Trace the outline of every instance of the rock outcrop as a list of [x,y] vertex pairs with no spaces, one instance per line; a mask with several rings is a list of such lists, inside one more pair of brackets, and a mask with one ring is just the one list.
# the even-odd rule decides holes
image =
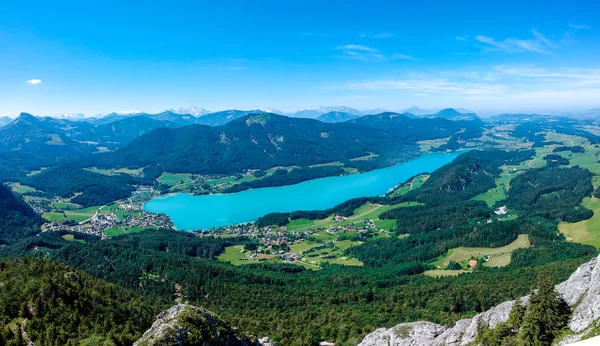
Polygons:
[[261,346],[260,342],[254,338],[249,338],[242,335],[234,328],[229,327],[226,323],[205,310],[190,305],[178,304],[169,309],[160,313],[150,329],[147,330],[139,340],[134,343],[134,346],[183,345],[187,346],[204,345],[241,346]]
[[[507,321],[511,309],[515,301],[507,301],[485,312],[479,314],[469,319],[460,320],[451,328],[433,323],[423,322],[403,323],[389,329],[381,328],[366,336],[358,346],[378,346],[382,345],[393,346],[425,346],[436,345],[463,346],[473,342],[476,336],[478,324],[494,329],[499,323]],[[596,326],[600,317],[600,273],[599,256],[582,265],[572,274],[568,280],[559,284],[555,287],[558,292],[573,309],[573,313],[569,327],[575,334],[571,335],[560,343],[565,345],[579,340],[586,335],[588,331]],[[526,304],[528,296],[520,298],[520,304]]]

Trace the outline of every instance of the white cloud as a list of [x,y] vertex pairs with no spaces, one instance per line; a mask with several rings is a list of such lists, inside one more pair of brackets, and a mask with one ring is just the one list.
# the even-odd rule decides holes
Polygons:
[[589,25],[581,24],[578,25],[578,24],[569,23],[569,27],[571,27],[573,29],[578,30],[589,29],[590,27]]
[[503,85],[489,84],[484,84],[469,82],[460,82],[441,79],[433,79],[427,78],[425,79],[402,79],[376,80],[370,81],[350,82],[341,88],[352,90],[387,91],[409,91],[422,94],[424,93],[445,94],[478,95],[489,94],[502,94],[507,90]]
[[468,41],[468,39],[462,36],[456,36],[455,39],[461,41]]
[[362,45],[350,44],[346,44],[348,45],[339,46],[334,49],[338,50],[342,50],[342,54],[335,56],[336,58],[356,60],[369,61],[373,61],[377,62],[395,60],[418,60],[420,59],[404,54],[394,54],[390,55],[379,53],[379,50],[375,48]]
[[535,29],[531,29],[532,34],[536,37],[537,40],[550,47],[557,47],[553,43],[548,40],[545,36]]
[[402,54],[394,54],[389,58],[393,60],[397,59],[408,60],[412,60],[416,61],[421,59],[419,59],[408,55]]
[[337,50],[349,50],[358,51],[373,52],[377,52],[378,50],[374,48],[362,45],[350,44],[345,45],[336,47]]
[[535,38],[526,39],[506,38],[505,40],[499,41],[491,37],[480,35],[476,36],[475,39],[480,42],[488,45],[487,49],[498,50],[515,53],[520,52],[530,52],[546,54],[552,54],[549,48],[556,48],[557,46],[538,31],[532,28],[531,32]]
[[26,81],[28,82],[26,83],[33,85],[41,84],[42,82],[42,80],[38,79],[31,79]]

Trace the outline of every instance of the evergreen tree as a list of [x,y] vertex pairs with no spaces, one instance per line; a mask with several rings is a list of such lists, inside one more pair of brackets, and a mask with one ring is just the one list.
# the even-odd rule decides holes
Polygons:
[[539,281],[539,288],[537,292],[532,293],[527,308],[523,317],[523,321],[519,336],[521,343],[525,345],[540,346],[544,346],[551,345],[553,340],[558,336],[561,330],[567,326],[570,314],[570,310],[567,304],[557,292],[549,279],[546,275],[541,275]]

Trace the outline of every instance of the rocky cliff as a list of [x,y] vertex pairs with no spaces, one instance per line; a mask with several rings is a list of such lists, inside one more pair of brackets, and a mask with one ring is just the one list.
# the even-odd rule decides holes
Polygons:
[[[358,346],[420,346],[441,345],[460,346],[467,345],[475,339],[478,324],[494,329],[498,324],[507,320],[511,309],[515,301],[508,301],[497,306],[472,318],[459,320],[452,328],[428,322],[416,322],[399,324],[389,329],[381,328],[366,336]],[[573,333],[562,340],[560,345],[566,345],[593,334],[599,326],[600,312],[600,256],[581,266],[572,274],[568,280],[557,285],[556,289],[573,309],[571,320],[569,327]],[[528,297],[521,297],[520,303],[525,305]]]
[[[238,346],[258,346],[263,345],[256,339],[243,336],[234,328],[229,327],[225,322],[219,319],[212,314],[199,308],[193,306],[182,304],[178,304],[159,314],[156,320],[153,324],[133,346],[140,346],[179,345],[184,346],[207,345]],[[269,345],[265,342],[265,346]]]

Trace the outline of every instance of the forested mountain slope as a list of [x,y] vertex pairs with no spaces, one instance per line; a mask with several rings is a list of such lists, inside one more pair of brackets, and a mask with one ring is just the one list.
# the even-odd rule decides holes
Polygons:
[[27,258],[0,261],[0,344],[19,346],[32,342],[36,345],[132,345],[151,324],[157,312],[166,306],[163,301],[146,299],[141,295],[95,278],[66,266],[46,260]]
[[2,184],[0,184],[0,246],[14,242],[18,239],[39,233],[39,229],[41,222],[40,217],[32,210],[30,206],[21,199],[13,194],[11,190]]
[[370,129],[352,124],[327,124],[314,120],[292,118],[266,113],[245,116],[220,127],[212,127],[196,125],[175,129],[160,129],[144,135],[122,148],[113,152],[91,157],[82,164],[105,167],[145,167],[150,165],[169,172],[213,173],[234,173],[249,169],[263,169],[278,166],[301,166],[338,161],[346,162],[350,166],[359,166],[361,162],[350,161],[352,159],[377,154],[373,161],[380,166],[388,165],[415,156],[417,149],[416,145],[409,141],[403,141],[384,130]]
[[367,115],[347,122],[369,127],[382,129],[391,131],[395,135],[401,138],[414,141],[458,136],[467,139],[477,137],[481,135],[481,123],[472,121],[453,121],[441,118],[418,118],[410,117],[406,114],[400,114],[391,112],[379,113],[381,114]]
[[135,178],[129,175],[114,175],[110,176],[92,172],[83,169],[71,163],[63,163],[54,167],[47,169],[40,173],[27,177],[22,180],[24,184],[31,186],[39,190],[65,198],[73,197],[71,202],[86,206],[101,205],[129,197],[133,188],[131,184],[137,182]]

